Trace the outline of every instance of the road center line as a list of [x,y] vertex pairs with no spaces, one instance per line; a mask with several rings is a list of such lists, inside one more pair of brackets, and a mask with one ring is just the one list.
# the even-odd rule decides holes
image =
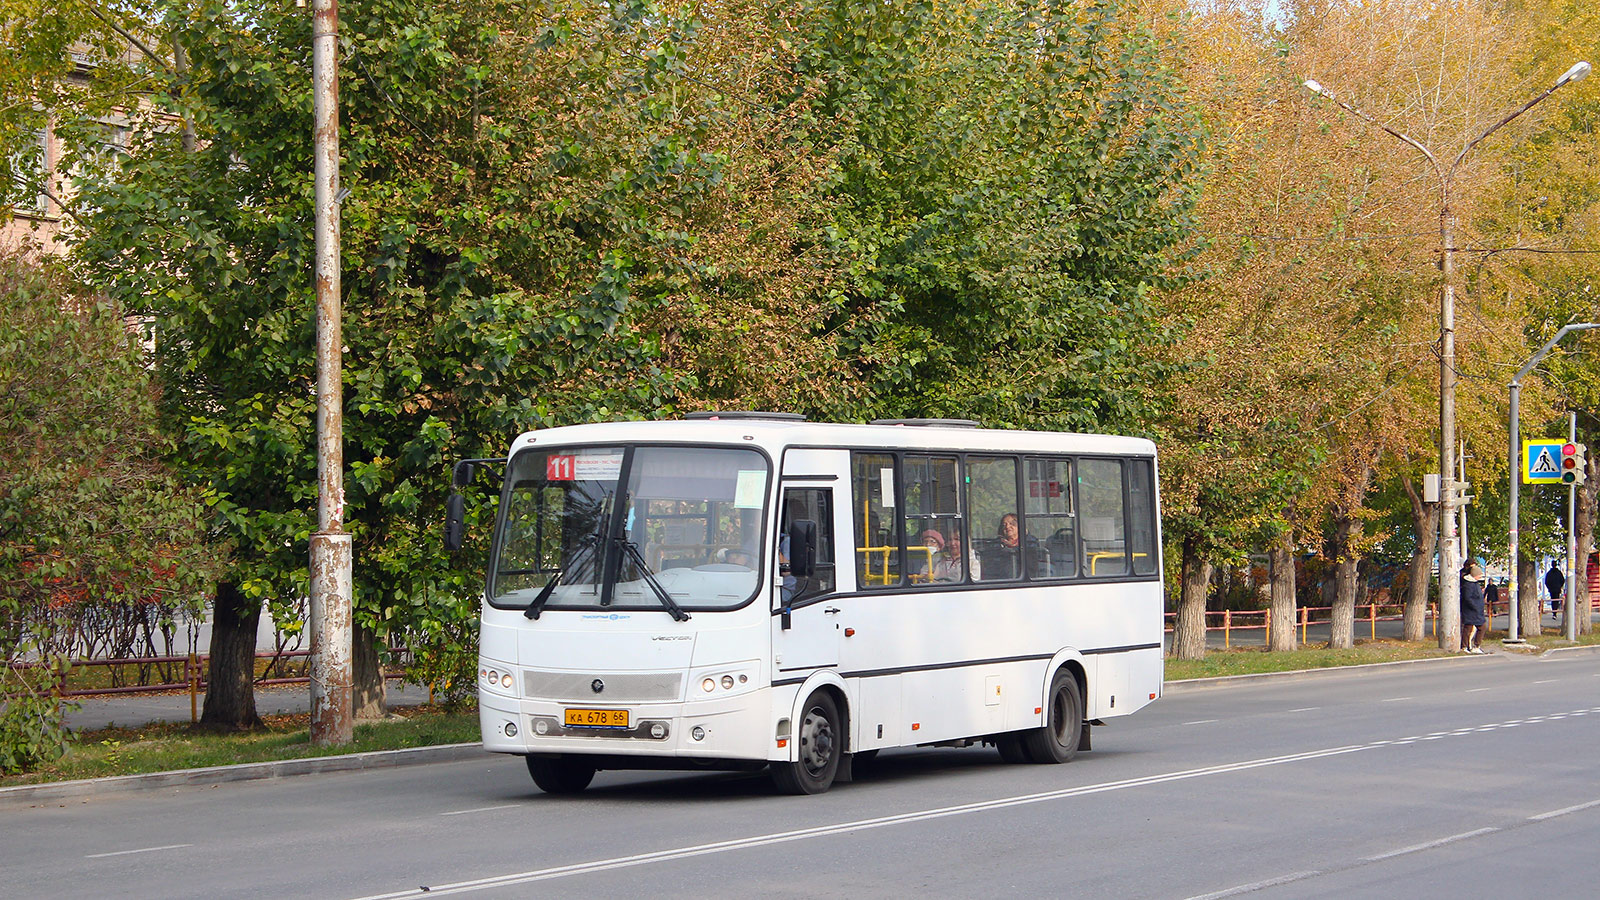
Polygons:
[[1394,698],[1385,698],[1380,702],[1397,702],[1411,700],[1411,697],[1398,697]]
[[1492,688],[1485,687],[1476,688],[1467,690],[1466,693],[1482,692],[1492,690]]
[[1266,888],[1290,883],[1319,875],[1320,871],[1309,871],[1293,873],[1275,878],[1238,886],[1215,892],[1192,897],[1187,900],[1219,900],[1223,898],[1256,891]]
[[1600,799],[1540,814],[1534,815],[1529,817],[1529,821],[1541,821],[1600,806]]
[[1320,709],[1320,707],[1305,707],[1303,708],[1292,709],[1288,712],[1297,712],[1316,711]]
[[194,846],[185,842],[184,844],[168,845],[127,850],[85,855],[85,858],[102,858],[141,853],[184,848]]
[[1556,679],[1549,679],[1545,680],[1541,680],[1533,682],[1534,685],[1539,685],[1546,684],[1555,683]]
[[1497,827],[1487,827],[1407,847],[1381,854],[1363,858],[1369,862],[1373,862],[1434,848],[1474,837],[1499,831]]
[[501,805],[446,812],[438,814],[441,816],[454,816],[474,813],[491,811],[514,808],[514,804]]
[[1185,725],[1195,725],[1215,723],[1220,720],[1214,719],[1210,719],[1206,720],[1199,720],[1182,723]]

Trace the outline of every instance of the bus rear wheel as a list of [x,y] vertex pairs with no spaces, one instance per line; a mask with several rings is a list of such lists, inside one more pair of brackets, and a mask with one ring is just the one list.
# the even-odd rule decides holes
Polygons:
[[843,733],[841,716],[832,697],[826,691],[818,691],[807,698],[796,731],[798,758],[795,762],[771,764],[771,772],[775,785],[781,792],[791,794],[819,794],[829,789],[837,772],[843,747]]
[[591,782],[597,771],[595,767],[570,760],[527,756],[526,761],[528,770],[535,784],[547,794],[574,794],[583,791]]
[[1083,728],[1082,703],[1076,679],[1064,669],[1057,672],[1052,681],[1046,700],[1048,714],[1044,727],[1021,733],[1020,745],[1027,757],[1034,762],[1047,764],[1068,762],[1076,755]]

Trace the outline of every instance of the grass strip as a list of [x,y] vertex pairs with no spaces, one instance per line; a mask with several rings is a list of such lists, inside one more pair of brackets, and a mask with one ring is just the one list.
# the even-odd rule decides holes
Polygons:
[[1330,649],[1325,643],[1304,645],[1295,650],[1271,652],[1259,647],[1208,651],[1204,659],[1194,660],[1166,659],[1165,676],[1167,681],[1336,667],[1451,656],[1450,652],[1440,649],[1434,640],[1415,642],[1380,639],[1357,642],[1355,647],[1347,649]]
[[479,741],[480,737],[476,709],[452,710],[424,706],[395,708],[388,720],[356,725],[352,744],[336,747],[315,747],[309,741],[309,714],[263,716],[267,728],[259,731],[229,734],[200,731],[185,723],[156,723],[135,727],[112,727],[79,733],[62,758],[33,772],[0,778],[0,787],[120,775],[140,774],[243,763],[296,759]]

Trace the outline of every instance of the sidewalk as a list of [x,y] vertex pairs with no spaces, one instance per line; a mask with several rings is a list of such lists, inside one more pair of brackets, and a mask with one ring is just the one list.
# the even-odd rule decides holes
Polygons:
[[[81,697],[74,700],[81,708],[65,715],[66,724],[75,731],[92,730],[112,725],[133,727],[154,722],[189,722],[191,718],[191,699],[189,693],[125,694],[102,697]],[[258,714],[306,713],[310,708],[309,685],[257,687],[255,694]],[[424,704],[428,699],[428,689],[392,680],[387,684],[387,699],[390,706],[410,706]],[[196,711],[203,709],[205,695],[201,692],[195,704]]]

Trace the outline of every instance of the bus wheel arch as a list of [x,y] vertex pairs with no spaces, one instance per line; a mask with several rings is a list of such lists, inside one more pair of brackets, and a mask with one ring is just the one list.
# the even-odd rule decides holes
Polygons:
[[792,716],[790,761],[769,763],[775,785],[781,792],[791,794],[818,794],[830,789],[840,772],[850,745],[848,704],[842,685],[822,681],[814,685],[808,683]]

